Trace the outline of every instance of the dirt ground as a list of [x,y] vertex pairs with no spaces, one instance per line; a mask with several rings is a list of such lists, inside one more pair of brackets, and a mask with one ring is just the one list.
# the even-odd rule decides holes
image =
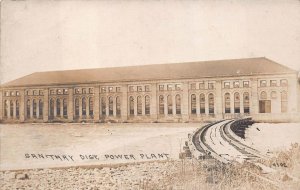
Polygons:
[[173,159],[177,159],[181,148],[187,138],[188,133],[192,133],[197,128],[203,125],[198,123],[180,124],[157,123],[155,124],[13,124],[0,124],[1,149],[0,156],[0,170],[52,167],[104,164],[147,161]]
[[[198,123],[170,124],[154,123],[156,124],[21,124],[17,125],[1,124],[0,129],[0,179],[0,189],[206,189],[219,189],[221,184],[223,189],[233,189],[239,187],[244,183],[243,189],[296,189],[299,185],[299,154],[294,153],[293,166],[289,168],[275,166],[276,172],[266,176],[278,184],[279,188],[262,180],[261,178],[253,176],[249,178],[247,172],[246,179],[239,179],[244,175],[241,169],[245,169],[243,165],[229,168],[225,171],[234,173],[227,184],[223,172],[217,168],[215,160],[206,160],[202,161],[196,160],[178,160],[178,155],[184,143],[187,139],[187,135],[203,125]],[[271,151],[283,151],[290,148],[291,143],[300,143],[300,123],[283,123],[279,124],[257,123],[246,130],[246,140],[241,139],[245,143],[264,152]],[[240,176],[234,180],[235,175]],[[251,168],[246,167],[247,171]]]
[[255,123],[245,131],[245,135],[246,139],[244,141],[254,148],[261,151],[261,152],[265,153],[269,151],[273,152],[276,151],[284,151],[290,148],[292,143],[296,143],[300,144],[300,123],[272,123],[274,124],[266,123]]

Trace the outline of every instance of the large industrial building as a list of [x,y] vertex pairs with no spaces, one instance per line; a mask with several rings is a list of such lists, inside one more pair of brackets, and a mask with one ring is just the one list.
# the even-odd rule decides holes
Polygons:
[[300,109],[300,92],[298,76],[298,72],[265,58],[242,59],[196,62],[107,68],[59,71],[37,72],[6,83],[0,86],[0,122],[7,122],[144,122],[186,122],[218,120],[224,118],[232,118],[250,116],[257,120],[266,121],[290,121],[299,120]]

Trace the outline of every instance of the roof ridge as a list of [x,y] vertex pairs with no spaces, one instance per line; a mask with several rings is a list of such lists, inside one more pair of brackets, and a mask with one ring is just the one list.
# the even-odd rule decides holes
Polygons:
[[255,58],[245,58],[237,59],[217,60],[170,63],[146,65],[123,66],[115,67],[93,68],[72,70],[50,71],[45,71],[35,72],[30,74],[2,84],[0,87],[38,85],[56,85],[74,83],[89,83],[94,81],[101,82],[133,81],[158,80],[185,79],[228,76],[227,77],[239,76],[276,74],[289,74],[296,73],[296,71],[264,57],[257,57]]
[[[137,67],[150,66],[154,66],[169,65],[178,64],[195,63],[203,63],[216,62],[220,62],[225,61],[223,62],[243,60],[256,59],[267,59],[266,57],[252,57],[254,58],[248,57],[250,58],[244,58],[226,59],[206,60],[200,61],[196,61],[178,62],[172,62],[153,64],[133,65],[122,66],[110,67],[85,68],[83,69],[74,69],[58,70],[54,70],[44,71],[34,72],[37,73],[54,72],[75,71],[91,70],[98,69],[110,69],[127,68]],[[269,59],[268,59],[269,61],[273,61]]]

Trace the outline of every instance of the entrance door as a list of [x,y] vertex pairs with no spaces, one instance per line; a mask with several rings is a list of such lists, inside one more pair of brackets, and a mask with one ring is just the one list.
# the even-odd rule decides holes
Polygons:
[[260,113],[271,113],[271,101],[269,100],[260,100],[259,103],[259,109]]

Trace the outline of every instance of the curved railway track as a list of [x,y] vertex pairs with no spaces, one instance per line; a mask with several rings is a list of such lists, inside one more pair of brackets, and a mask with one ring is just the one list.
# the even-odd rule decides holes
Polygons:
[[234,130],[237,125],[239,121],[244,124],[252,120],[246,119],[242,120],[223,120],[207,125],[200,129],[195,132],[192,137],[192,142],[195,150],[199,152],[198,156],[211,157],[225,164],[229,163],[233,161],[243,162],[245,160],[255,163],[259,159],[267,159],[269,156],[264,155],[257,150],[240,141],[242,140],[238,135],[234,133],[233,128]]
[[[204,158],[206,157],[213,158],[224,164],[231,164],[234,160],[241,163],[245,161],[250,162],[262,169],[263,173],[268,173],[276,171],[256,161],[260,159],[268,159],[268,156],[263,154],[257,150],[245,144],[240,136],[244,136],[244,132],[245,126],[248,127],[248,124],[252,124],[249,119],[235,120],[222,120],[205,126],[197,130],[194,134],[189,136],[190,141],[191,141],[189,145],[192,155],[197,158]],[[279,183],[272,180],[267,177],[262,176],[248,172],[249,174],[259,178],[264,181],[273,185],[278,188],[280,187]],[[241,123],[241,131],[239,126]]]

